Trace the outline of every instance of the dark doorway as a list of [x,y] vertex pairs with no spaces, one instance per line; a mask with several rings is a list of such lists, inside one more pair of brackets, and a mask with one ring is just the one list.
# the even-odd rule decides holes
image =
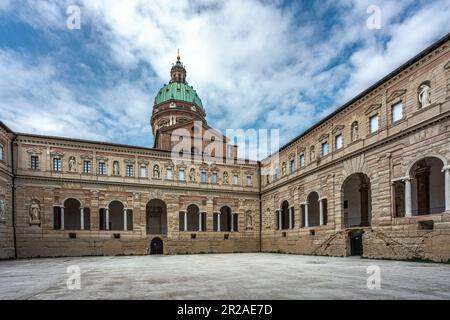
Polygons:
[[153,255],[159,254],[163,254],[163,242],[159,237],[152,239],[150,246],[150,254]]
[[359,233],[351,233],[350,236],[350,255],[353,256],[362,256],[363,252],[362,233],[358,232]]

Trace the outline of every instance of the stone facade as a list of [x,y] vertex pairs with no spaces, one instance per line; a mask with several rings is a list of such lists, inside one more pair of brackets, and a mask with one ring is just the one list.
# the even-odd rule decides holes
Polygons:
[[[448,84],[450,80],[450,47],[447,35],[442,42],[430,48],[333,114],[283,148],[279,155],[279,167],[274,166],[276,175],[262,177],[262,208],[263,212],[262,251],[275,251],[322,255],[345,256],[351,254],[352,245],[362,247],[362,256],[372,258],[405,259],[427,259],[435,261],[448,261],[450,257],[450,184],[448,168],[450,157],[450,98]],[[426,180],[420,178],[420,171],[414,169],[420,161],[425,161]],[[423,100],[421,88],[425,83],[430,93],[427,100]],[[279,227],[278,218],[282,222],[288,219],[294,220],[290,229],[286,222]],[[293,215],[282,208],[284,200],[293,211]],[[271,167],[271,159],[264,159],[262,168]],[[307,207],[309,221],[305,221],[305,207]],[[420,203],[425,204],[425,210],[420,211]],[[350,209],[352,202],[358,204]],[[360,189],[365,185],[367,192]],[[355,224],[351,219],[359,219]],[[358,214],[351,217],[352,211]]]
[[[278,252],[338,256],[358,254],[368,258],[450,260],[450,36],[446,36],[282,148],[279,154],[255,163],[237,160],[234,146],[229,147],[227,138],[218,133],[216,139],[227,161],[223,163],[209,154],[193,151],[173,158],[171,137],[177,128],[191,130],[197,122],[203,131],[208,129],[201,101],[185,80],[186,73],[179,57],[171,72],[172,81],[157,94],[151,120],[156,141],[154,149],[62,138],[13,133],[2,125],[0,140],[4,150],[0,168],[0,197],[4,198],[6,218],[0,222],[1,257],[13,257],[15,248],[18,257],[96,255],[124,255],[158,253],[174,254],[212,252]],[[200,141],[204,149],[213,139]],[[269,175],[265,170],[270,167],[274,170]],[[13,176],[12,155],[15,159]]]
[[14,257],[15,253],[14,244],[13,213],[13,188],[12,190],[13,182],[12,162],[11,151],[11,143],[13,136],[11,130],[10,130],[0,122],[0,203],[0,259],[2,259]]

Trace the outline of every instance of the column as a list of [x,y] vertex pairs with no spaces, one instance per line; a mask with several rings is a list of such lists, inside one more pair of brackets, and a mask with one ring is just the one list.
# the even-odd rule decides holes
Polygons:
[[217,216],[217,231],[221,231],[221,220],[220,222],[221,218],[220,220],[221,214],[221,212],[219,212]]
[[450,168],[447,168],[444,170],[445,174],[445,210],[446,212],[450,212]]
[[231,213],[231,229],[230,227],[231,232],[234,232],[234,215],[235,214]]
[[109,222],[109,208],[106,208],[105,211],[105,216],[106,230],[109,230],[110,229]]
[[199,230],[197,231],[201,232],[202,230],[202,214],[203,213],[199,212]]
[[124,208],[123,211],[123,223],[124,227],[123,227],[124,229],[122,230],[127,231],[127,209]]
[[61,224],[60,229],[63,230],[64,230],[64,208],[65,210],[64,206],[59,207],[61,208]]
[[321,227],[324,223],[324,216],[323,203],[323,199],[320,199],[319,202],[319,215],[320,225]]
[[80,209],[80,229],[83,230],[84,230],[84,209],[82,206]]
[[308,206],[310,204],[306,203],[304,205],[305,221],[304,225],[306,229],[307,227],[308,229],[309,225]]
[[184,214],[184,230],[185,232],[188,231],[188,224],[187,226],[188,222],[187,215],[187,211],[185,211]]
[[278,213],[278,224],[279,228],[277,229],[282,230],[282,211],[283,210],[279,209],[275,211]]
[[405,188],[405,217],[411,217],[412,215],[412,197],[411,180],[410,178],[406,178],[405,180],[404,178]]
[[290,207],[289,210],[289,229],[292,229],[293,227],[293,222],[292,224],[293,220],[292,222],[293,218],[293,207]]

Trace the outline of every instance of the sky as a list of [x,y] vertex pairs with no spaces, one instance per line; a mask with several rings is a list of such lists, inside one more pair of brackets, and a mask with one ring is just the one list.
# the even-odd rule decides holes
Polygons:
[[[0,119],[14,131],[94,140],[148,147],[153,147],[150,119],[155,95],[162,86],[170,80],[170,69],[179,49],[187,71],[187,81],[196,89],[206,110],[208,124],[224,132],[228,129],[279,129],[281,145],[287,142],[440,38],[450,31],[450,1],[363,1],[338,1],[198,0],[184,1],[172,0],[124,1],[104,0],[68,1],[0,0]],[[74,4],[80,9],[80,28],[68,28],[67,21],[73,12],[67,9]]]

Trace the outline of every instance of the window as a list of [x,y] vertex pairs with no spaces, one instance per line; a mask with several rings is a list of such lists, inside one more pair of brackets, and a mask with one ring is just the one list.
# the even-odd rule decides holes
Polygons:
[[370,133],[374,133],[374,132],[378,131],[379,127],[379,118],[378,114],[377,114],[369,118]]
[[234,176],[233,174],[233,183],[234,185],[238,185],[239,177],[236,173]]
[[141,165],[140,168],[140,177],[147,177],[147,166],[145,165]]
[[166,179],[167,179],[171,180],[173,177],[173,173],[172,168],[167,168],[166,171]]
[[33,170],[37,170],[39,167],[39,157],[35,155],[32,155],[31,158],[31,169]]
[[211,179],[211,183],[213,184],[217,184],[217,173],[215,172],[213,173],[212,174]]
[[84,160],[83,163],[83,173],[86,173],[87,174],[91,172],[91,161],[87,160]]
[[0,161],[3,161],[4,153],[4,149],[2,145],[0,145]]
[[252,176],[248,175],[250,176],[247,176],[247,186],[252,186],[253,185],[252,180]]
[[179,176],[178,174],[179,178],[179,181],[185,181],[185,171],[184,169],[180,169],[179,172]]
[[129,177],[133,177],[134,175],[133,169],[133,165],[129,164],[127,164],[126,167],[126,176]]
[[62,171],[62,166],[61,159],[59,158],[53,158],[53,171]]
[[396,122],[402,119],[403,117],[403,104],[402,102],[398,102],[392,106],[392,122]]
[[336,150],[341,149],[343,146],[343,138],[342,134],[338,134],[340,135],[335,136],[335,146]]
[[304,167],[305,165],[305,157],[303,153],[301,155],[300,153],[299,159],[300,167]]
[[102,162],[99,162],[98,169],[98,174],[102,175],[106,175],[106,163]]
[[290,171],[291,173],[295,171],[296,167],[295,169],[295,161],[293,158],[290,162]]
[[326,156],[328,153],[328,144],[329,143],[325,142],[323,143],[322,144],[322,156]]
[[279,173],[279,167],[276,167],[275,169],[274,176],[274,180],[278,179]]
[[201,173],[201,183],[206,183],[207,181],[207,173],[203,171]]

